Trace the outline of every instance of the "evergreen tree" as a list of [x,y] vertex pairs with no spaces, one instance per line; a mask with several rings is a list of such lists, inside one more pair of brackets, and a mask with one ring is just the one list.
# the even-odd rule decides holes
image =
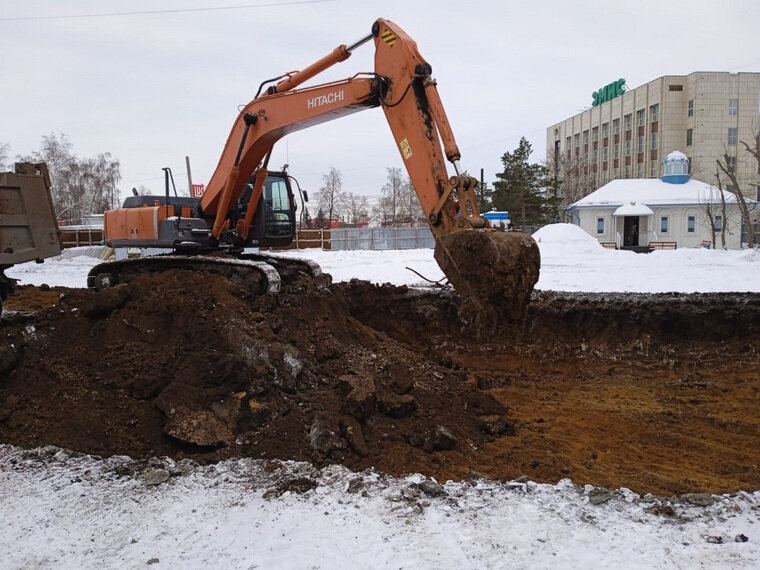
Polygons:
[[316,218],[316,227],[317,229],[321,229],[325,228],[325,223],[326,221],[324,211],[320,208],[318,211]]
[[512,153],[507,152],[501,158],[504,170],[496,175],[498,179],[495,183],[492,197],[493,205],[496,209],[509,211],[512,222],[519,226],[543,224],[553,219],[554,211],[545,190],[550,184],[549,170],[543,165],[537,164],[530,164],[528,160],[532,151],[532,147],[525,137],[522,137],[516,150]]
[[482,185],[479,183],[475,192],[477,200],[477,205],[480,212],[483,213],[490,211],[493,207],[492,197],[493,193],[493,189],[489,187],[488,183],[484,181]]
[[310,228],[312,220],[308,207],[304,206],[301,217],[301,222],[303,227]]

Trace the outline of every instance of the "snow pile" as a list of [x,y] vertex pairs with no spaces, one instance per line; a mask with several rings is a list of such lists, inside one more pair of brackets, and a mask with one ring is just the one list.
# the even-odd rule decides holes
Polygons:
[[750,249],[748,250],[744,250],[739,258],[742,261],[749,263],[760,263],[760,250],[756,249]]
[[544,226],[532,235],[539,246],[542,256],[560,257],[570,254],[574,256],[604,255],[611,251],[606,249],[593,237],[578,226],[571,224],[561,223]]

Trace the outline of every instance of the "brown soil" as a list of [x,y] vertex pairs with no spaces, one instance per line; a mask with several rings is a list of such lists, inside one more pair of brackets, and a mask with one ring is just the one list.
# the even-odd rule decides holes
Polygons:
[[458,317],[456,296],[450,292],[420,292],[359,282],[335,284],[302,276],[291,279],[277,297],[256,295],[242,283],[196,272],[169,271],[96,293],[78,289],[21,287],[9,301],[0,328],[0,442],[30,447],[48,444],[99,455],[125,454],[137,458],[165,455],[211,461],[240,456],[304,460],[319,464],[338,462],[356,470],[371,467],[394,474],[418,472],[443,480],[465,478],[474,471],[500,480],[523,476],[545,483],[569,477],[578,483],[664,494],[760,489],[760,342],[760,295],[609,295],[536,293],[521,322],[478,329]]

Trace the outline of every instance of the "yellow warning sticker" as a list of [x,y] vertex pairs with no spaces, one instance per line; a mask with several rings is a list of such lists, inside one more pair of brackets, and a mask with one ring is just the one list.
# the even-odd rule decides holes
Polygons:
[[387,30],[382,34],[382,38],[385,43],[392,47],[395,42],[396,42],[397,38],[391,31]]
[[412,151],[407,139],[405,137],[400,143],[400,147],[405,159],[409,159],[412,155]]

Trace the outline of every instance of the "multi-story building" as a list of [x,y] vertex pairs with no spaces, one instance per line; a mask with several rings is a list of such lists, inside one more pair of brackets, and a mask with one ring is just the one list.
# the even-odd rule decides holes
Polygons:
[[[547,131],[547,162],[555,160],[561,169],[570,166],[587,182],[586,194],[617,178],[659,178],[662,160],[673,150],[683,151],[690,160],[692,178],[710,184],[716,184],[716,160],[728,155],[727,166],[735,169],[739,186],[748,198],[760,198],[760,174],[757,161],[746,152],[741,141],[752,145],[760,128],[760,73],[695,72],[685,76],[668,75],[626,92],[621,79],[594,93],[595,106],[549,127]],[[724,188],[732,190],[730,182],[722,176]]]

